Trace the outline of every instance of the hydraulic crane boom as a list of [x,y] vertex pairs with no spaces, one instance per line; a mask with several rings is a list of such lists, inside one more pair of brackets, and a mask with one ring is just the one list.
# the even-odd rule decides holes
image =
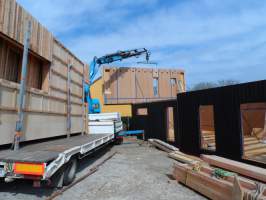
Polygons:
[[85,97],[85,101],[88,103],[89,113],[100,113],[101,111],[100,101],[97,99],[92,99],[91,96],[90,91],[90,87],[93,83],[94,79],[98,72],[102,64],[108,64],[117,61],[121,61],[128,58],[134,57],[138,58],[140,55],[145,54],[146,56],[146,61],[148,64],[150,56],[150,52],[147,49],[143,48],[139,48],[141,49],[137,49],[115,52],[117,53],[108,54],[99,58],[95,57],[94,58],[90,65],[89,79],[89,83],[84,85]]

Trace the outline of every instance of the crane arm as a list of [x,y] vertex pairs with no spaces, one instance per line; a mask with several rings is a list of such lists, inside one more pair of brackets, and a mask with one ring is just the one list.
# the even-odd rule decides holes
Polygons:
[[126,59],[132,57],[137,57],[143,54],[146,54],[146,62],[148,62],[149,61],[150,53],[147,49],[143,48],[139,48],[141,49],[136,49],[123,51],[119,51],[115,53],[109,54],[106,55],[99,58],[95,57],[94,58],[90,65],[90,72],[89,77],[90,83],[91,85],[102,64],[108,64],[117,61],[121,61],[124,59]]
[[93,83],[94,79],[98,72],[102,64],[106,64],[125,59],[132,57],[136,57],[136,58],[143,54],[147,55],[146,56],[146,62],[148,63],[149,61],[150,53],[147,49],[143,48],[139,48],[141,49],[137,49],[115,52],[117,53],[108,54],[99,58],[96,57],[95,56],[90,64],[89,81],[89,83],[85,84],[84,85],[85,101],[88,103],[89,113],[99,113],[101,112],[101,108],[100,101],[97,99],[93,99],[91,96],[90,91],[90,87]]

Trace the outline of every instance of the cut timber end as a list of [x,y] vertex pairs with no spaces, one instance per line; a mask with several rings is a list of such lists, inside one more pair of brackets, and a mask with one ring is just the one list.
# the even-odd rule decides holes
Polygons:
[[182,183],[185,184],[186,184],[187,174],[188,169],[186,168],[187,164],[174,164],[173,171],[173,175],[177,181]]
[[238,173],[243,175],[263,182],[266,183],[266,169],[246,164],[228,159],[222,157],[216,156],[205,155],[201,155],[201,157],[203,160],[211,165],[215,166],[231,171]]

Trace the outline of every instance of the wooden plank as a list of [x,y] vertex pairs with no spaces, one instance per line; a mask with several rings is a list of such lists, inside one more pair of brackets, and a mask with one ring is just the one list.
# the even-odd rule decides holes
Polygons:
[[149,139],[149,141],[148,139],[149,143],[158,148],[164,151],[169,153],[175,151],[179,151],[179,149],[171,145],[169,145],[169,144],[157,139]]
[[180,162],[190,164],[195,164],[197,161],[194,160],[189,158],[185,155],[178,154],[174,152],[168,154],[169,157],[174,159]]
[[[251,144],[247,146],[244,147],[245,152],[246,151],[253,150],[257,149],[264,148],[266,149],[266,144],[262,143],[257,143],[259,144]],[[266,154],[266,151],[265,152]]]
[[[256,190],[257,186],[255,182],[246,178],[239,176],[229,176],[222,179],[218,179],[212,175],[214,170],[214,169],[208,166],[204,165],[201,166],[200,171],[193,170],[193,166],[187,164],[175,163],[173,167],[173,175],[177,181],[182,183],[197,191],[211,199],[234,199],[234,197],[240,194],[242,195],[245,193],[252,193],[252,191]],[[266,195],[266,189],[261,191],[261,195],[259,199],[263,199]],[[238,184],[235,184],[236,180]],[[236,187],[238,190],[236,191]]]
[[[256,185],[255,181],[250,180],[250,179],[239,176],[237,176],[241,186],[242,187],[248,190],[254,190],[256,189]],[[200,171],[210,175],[211,176],[213,174],[214,170],[215,169],[211,167],[206,165],[202,165],[204,166],[201,166]],[[234,176],[227,176],[222,179],[231,183],[235,182],[234,181]],[[266,190],[264,191],[266,192]],[[266,193],[264,194],[266,195]]]
[[249,150],[249,151],[245,153],[245,156],[251,157],[249,156],[257,155],[266,154],[266,148],[263,148],[259,149]]
[[188,170],[187,175],[186,185],[211,199],[224,200],[232,199],[232,184],[228,183],[228,182],[216,179],[205,174],[200,172],[189,171]]
[[0,0],[0,31],[3,32],[4,19],[4,15],[5,1],[7,0]]
[[253,140],[255,141],[244,141],[244,146],[253,145],[251,144],[256,144],[261,143],[257,140]]
[[266,169],[261,168],[251,165],[246,164],[228,159],[222,157],[209,155],[201,155],[201,157],[203,160],[211,165],[212,165],[228,170],[241,174],[245,176],[253,178],[259,180],[263,182],[266,182]]

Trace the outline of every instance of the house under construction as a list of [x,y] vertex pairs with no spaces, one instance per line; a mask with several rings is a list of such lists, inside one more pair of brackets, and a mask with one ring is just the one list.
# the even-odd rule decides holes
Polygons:
[[[173,158],[174,168],[173,177],[179,182],[212,199],[232,199],[236,195],[245,195],[265,199],[266,193],[266,80],[190,92],[186,92],[185,71],[181,69],[125,67],[103,66],[101,77],[91,85],[91,94],[93,98],[99,99],[103,113],[97,115],[88,114],[88,106],[84,96],[84,85],[88,82],[89,66],[70,51],[42,25],[14,0],[0,0],[0,180],[10,181],[17,178],[51,182],[55,175],[58,183],[61,187],[69,184],[74,180],[77,167],[77,161],[101,148],[115,142],[121,143],[121,139],[131,134],[139,134],[152,145],[167,152],[168,157]],[[20,151],[10,150],[10,145],[16,142],[18,118],[24,116],[22,133],[18,141],[27,147]],[[101,126],[99,130],[111,131],[111,134],[99,133],[94,135],[90,133],[90,125],[99,128],[99,122]],[[120,114],[128,120],[126,130],[122,130]],[[99,166],[88,172],[95,173]],[[105,120],[109,112],[111,120]],[[29,43],[26,34],[30,32]],[[21,87],[25,80],[26,88]],[[26,64],[24,56],[29,59]],[[27,76],[23,77],[26,68]]]

